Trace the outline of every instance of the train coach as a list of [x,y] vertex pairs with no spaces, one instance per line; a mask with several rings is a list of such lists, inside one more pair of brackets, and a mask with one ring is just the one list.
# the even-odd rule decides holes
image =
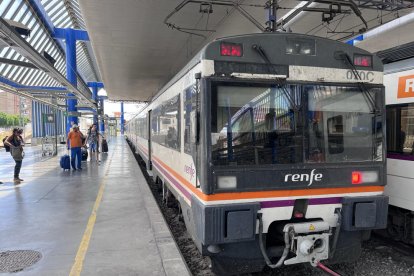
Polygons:
[[362,241],[370,236],[370,230],[385,228],[387,224],[388,197],[384,195],[386,172],[383,66],[380,60],[368,52],[347,44],[318,37],[289,33],[265,33],[230,37],[211,42],[156,95],[127,125],[127,138],[147,165],[147,169],[162,186],[165,197],[173,196],[179,203],[186,226],[200,252],[210,257],[213,270],[218,274],[235,274],[260,270],[266,265],[273,267],[303,263],[313,264],[348,262],[356,260],[360,255]]
[[395,239],[409,244],[414,245],[414,190],[413,186],[414,182],[414,173],[412,168],[414,157],[414,66],[413,68],[414,58],[401,61],[388,64],[386,63],[384,73],[384,83],[386,91],[387,133],[387,177],[389,185],[385,188],[385,193],[389,196],[390,200],[389,216],[387,230],[388,235]]

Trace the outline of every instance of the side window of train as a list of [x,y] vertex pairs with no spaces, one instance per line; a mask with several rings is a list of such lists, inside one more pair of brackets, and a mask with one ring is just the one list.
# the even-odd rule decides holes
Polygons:
[[143,126],[142,130],[143,134],[143,138],[148,140],[149,136],[148,138],[148,113],[145,113],[143,120]]
[[153,110],[152,129],[153,141],[160,144],[165,146],[180,151],[180,127],[181,123],[180,116],[180,100],[179,95],[166,101],[160,106]]
[[161,106],[158,106],[152,110],[151,125],[151,136],[152,142],[156,143],[160,143],[158,140],[160,130],[159,125],[159,113]]
[[190,155],[192,151],[192,145],[195,144],[196,136],[196,88],[195,84],[184,90],[184,106],[183,110],[184,114],[184,151]]
[[413,150],[414,138],[414,105],[408,104],[410,105],[388,106],[386,114],[387,126],[387,151],[390,152],[402,154],[414,154]]
[[148,139],[147,130],[147,114],[142,114],[144,115],[141,115],[137,118],[137,122],[138,132],[139,137],[146,139]]

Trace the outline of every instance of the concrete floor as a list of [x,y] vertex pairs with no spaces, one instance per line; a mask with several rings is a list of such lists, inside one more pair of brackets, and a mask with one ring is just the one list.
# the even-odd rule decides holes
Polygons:
[[[81,275],[185,275],[189,274],[168,228],[156,204],[132,153],[124,139],[120,137],[112,140],[109,144],[109,154],[102,154],[102,163],[99,167],[95,162],[82,162],[83,171],[62,171],[59,166],[58,157],[46,158],[36,157],[41,155],[38,149],[28,149],[23,165],[21,176],[25,181],[18,185],[12,184],[14,162],[8,152],[0,151],[0,181],[6,182],[0,186],[0,252],[11,250],[36,250],[42,253],[42,259],[35,265],[12,275],[68,275],[75,263],[75,257],[81,244],[86,253],[83,264]],[[90,217],[100,189],[103,193],[89,243],[85,245],[85,230],[90,224]]]

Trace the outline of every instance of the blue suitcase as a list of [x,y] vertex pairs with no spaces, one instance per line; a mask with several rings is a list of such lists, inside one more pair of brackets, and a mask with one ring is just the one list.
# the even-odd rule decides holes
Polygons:
[[69,155],[65,154],[67,155],[62,156],[60,160],[60,165],[63,170],[70,170],[70,159]]

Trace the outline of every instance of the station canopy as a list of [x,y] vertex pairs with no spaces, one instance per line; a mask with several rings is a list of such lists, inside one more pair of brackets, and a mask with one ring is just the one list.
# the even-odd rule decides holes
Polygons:
[[[225,1],[161,0],[138,1],[134,0],[91,0],[79,2],[89,32],[109,98],[115,99],[147,101],[171,78],[208,42],[218,37],[258,32],[262,31],[253,23],[243,16],[237,7],[241,8],[264,27],[267,20],[266,0]],[[331,1],[312,1],[306,2],[287,0],[277,1],[279,8],[277,12],[278,19],[298,11],[298,5],[306,6],[308,11],[298,13],[293,19],[282,26],[285,30],[321,36],[344,41],[356,36],[370,29],[411,12],[412,1],[350,1],[337,1],[338,5],[330,5]],[[361,11],[362,17],[356,16],[357,11]]]
[[[207,43],[219,37],[268,31],[268,7],[273,4],[277,6],[276,18],[278,30],[321,36],[346,42],[370,31],[389,22],[396,22],[411,14],[414,0],[317,0],[305,1],[283,0],[277,1],[265,0],[92,0],[1,0],[0,5],[1,22],[0,45],[0,89],[8,89],[58,106],[64,104],[68,91],[74,93],[80,105],[93,106],[87,82],[103,82],[110,100],[137,101],[148,101]],[[66,79],[65,45],[64,41],[54,38],[54,28],[69,28],[87,30],[90,41],[77,41],[77,87],[72,87]],[[410,41],[414,41],[414,32],[401,33],[397,31],[389,34],[390,39],[386,39],[380,44],[368,39],[361,42],[357,45],[376,52]],[[413,20],[405,20],[401,30],[410,30],[414,28]],[[9,27],[14,29],[13,35],[9,35]],[[33,91],[32,87],[45,88]],[[393,39],[397,33],[401,38]]]
[[58,106],[64,106],[64,101],[67,97],[67,92],[73,92],[79,101],[79,105],[94,107],[91,101],[91,94],[86,82],[99,82],[101,79],[92,49],[89,42],[78,42],[76,46],[77,56],[77,87],[71,87],[66,78],[65,46],[64,41],[60,41],[54,38],[54,28],[63,28],[86,29],[77,0],[38,0],[34,1],[22,0],[1,0],[0,5],[1,23],[0,46],[0,63],[1,89],[34,99],[47,104]]

